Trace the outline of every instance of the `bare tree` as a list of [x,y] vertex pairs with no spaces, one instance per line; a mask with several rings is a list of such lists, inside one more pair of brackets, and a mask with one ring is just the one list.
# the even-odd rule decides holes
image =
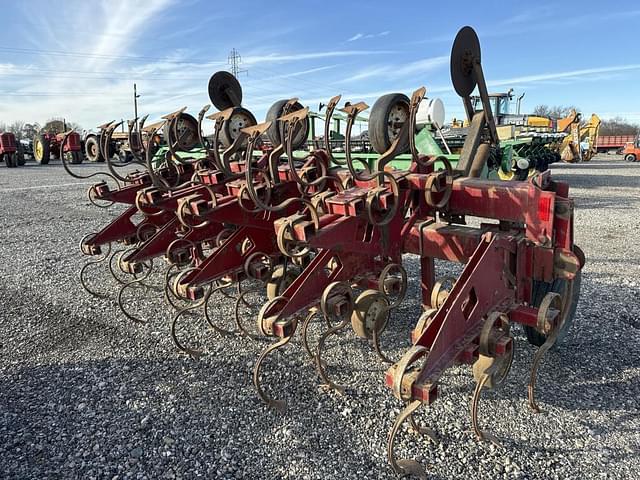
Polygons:
[[579,108],[574,106],[551,106],[543,104],[537,105],[534,109],[533,114],[539,116],[549,117],[555,119],[562,118],[568,116],[571,111],[574,110],[577,112],[581,112]]
[[634,124],[620,117],[616,117],[608,120],[602,120],[600,127],[599,134],[604,135],[636,135],[640,131],[640,127],[638,124]]
[[17,120],[13,122],[8,126],[8,130],[12,132],[15,136],[18,141],[22,139],[23,137],[23,128],[25,124],[25,122],[20,120]]
[[40,129],[40,125],[36,122],[32,123],[27,123],[23,126],[22,133],[24,139],[33,139],[33,138]]

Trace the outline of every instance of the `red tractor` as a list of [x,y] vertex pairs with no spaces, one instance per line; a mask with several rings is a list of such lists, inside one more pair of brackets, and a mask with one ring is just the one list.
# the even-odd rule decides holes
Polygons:
[[57,160],[64,154],[67,162],[74,164],[81,164],[84,158],[82,151],[80,135],[76,132],[72,132],[68,134],[64,145],[61,145],[65,137],[66,125],[65,121],[55,120],[47,123],[35,136],[33,142],[33,156],[36,162],[40,164],[48,164],[52,153]]
[[17,150],[17,146],[16,139],[14,134],[10,132],[4,132],[0,134],[0,161],[4,161],[7,167],[12,168],[17,167],[19,164]]

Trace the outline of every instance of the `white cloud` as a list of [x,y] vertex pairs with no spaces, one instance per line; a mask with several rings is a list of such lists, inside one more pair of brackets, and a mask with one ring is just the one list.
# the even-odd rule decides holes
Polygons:
[[367,34],[361,33],[357,33],[351,37],[346,40],[347,42],[351,42],[363,39],[369,39],[386,36],[390,34],[390,31],[381,31],[383,32],[375,33],[371,33]]

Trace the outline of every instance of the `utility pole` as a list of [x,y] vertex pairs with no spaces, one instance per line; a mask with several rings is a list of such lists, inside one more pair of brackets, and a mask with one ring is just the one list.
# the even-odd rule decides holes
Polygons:
[[137,99],[141,96],[137,94],[137,86],[135,82],[134,84],[134,109],[134,118],[136,119],[138,118],[138,114]]
[[229,54],[228,59],[228,64],[230,65],[231,73],[237,78],[240,73],[247,73],[247,69],[240,69],[240,64],[242,61],[241,57],[238,51],[234,47]]

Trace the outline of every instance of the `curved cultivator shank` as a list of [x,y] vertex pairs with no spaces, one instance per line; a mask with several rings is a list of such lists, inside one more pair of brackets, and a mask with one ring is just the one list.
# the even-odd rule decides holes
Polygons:
[[[388,441],[388,458],[395,472],[425,477],[424,469],[413,460],[396,460],[395,441],[406,420],[414,430],[436,441],[436,433],[415,423],[414,411],[437,400],[439,379],[452,364],[471,364],[476,385],[471,407],[471,424],[479,440],[500,441],[480,428],[478,413],[482,390],[496,388],[507,378],[513,358],[512,324],[520,323],[540,347],[534,359],[529,385],[530,408],[539,411],[534,392],[537,371],[544,355],[567,329],[577,296],[575,288],[585,258],[573,241],[573,205],[567,184],[553,181],[548,170],[526,181],[489,181],[481,176],[490,155],[501,151],[480,61],[480,45],[474,31],[466,26],[455,39],[451,60],[452,81],[464,104],[470,126],[460,158],[422,154],[415,117],[427,91],[419,87],[410,98],[402,94],[384,95],[369,112],[369,131],[378,157],[369,162],[355,157],[351,141],[352,127],[369,107],[363,102],[340,105],[340,96],[333,97],[326,106],[323,148],[303,150],[310,127],[310,112],[295,97],[274,103],[262,124],[240,102],[243,94],[237,81],[224,72],[214,75],[208,87],[212,103],[223,110],[208,115],[209,104],[194,118],[182,108],[145,127],[146,117],[128,122],[128,136],[134,160],[126,164],[110,159],[109,145],[117,123],[100,126],[99,146],[108,168],[103,181],[89,188],[89,199],[99,207],[124,203],[125,209],[100,231],[84,237],[80,250],[92,258],[81,271],[81,283],[93,295],[106,296],[89,284],[96,267],[105,263],[119,287],[116,297],[125,317],[140,324],[151,320],[129,310],[124,292],[147,294],[152,270],[164,272],[163,294],[174,312],[170,332],[177,349],[197,359],[204,353],[179,335],[186,315],[200,314],[220,336],[233,335],[270,340],[256,360],[252,379],[259,397],[269,406],[281,411],[287,407],[274,388],[262,384],[262,375],[273,352],[286,347],[300,329],[305,352],[323,384],[343,394],[346,388],[332,379],[322,355],[328,339],[351,326],[356,336],[369,341],[382,362],[389,364],[385,383],[406,407],[393,424]],[[394,361],[381,349],[380,336],[393,326],[393,314],[407,296],[408,275],[402,263],[405,252],[420,256],[423,313],[417,320],[401,359]],[[332,152],[330,125],[337,109],[347,118],[343,156]],[[220,295],[234,299],[236,321],[224,323],[210,306]],[[465,264],[460,276],[435,279],[435,258]],[[309,343],[306,331],[315,318],[325,327],[316,346]],[[469,95],[477,88],[483,109],[474,110]],[[211,136],[202,131],[205,118],[215,123]],[[482,218],[479,228],[465,224],[466,216]],[[397,158],[405,158],[407,167],[398,169]],[[111,249],[115,242],[125,247]]]

